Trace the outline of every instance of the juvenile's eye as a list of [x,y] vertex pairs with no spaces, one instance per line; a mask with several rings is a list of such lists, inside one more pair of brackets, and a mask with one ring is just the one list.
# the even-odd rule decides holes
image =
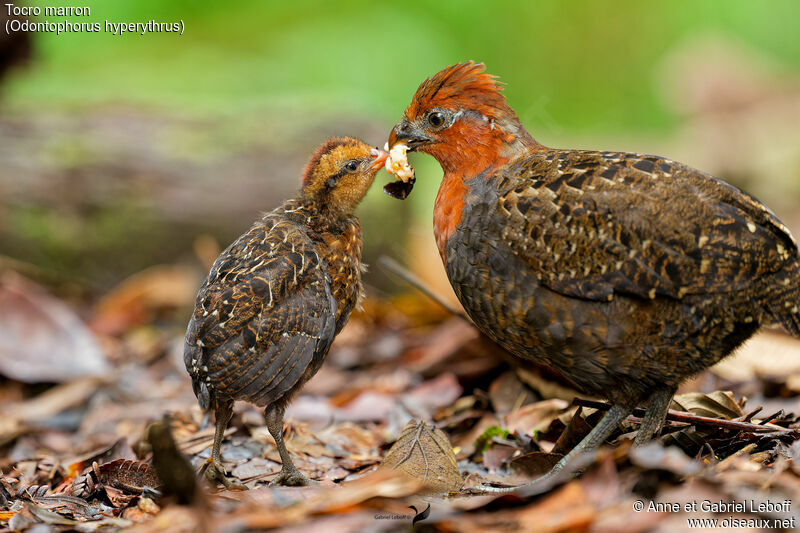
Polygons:
[[352,173],[357,171],[359,166],[359,164],[357,160],[351,160],[346,163],[344,167],[346,171]]
[[428,115],[427,120],[430,125],[435,128],[438,128],[444,125],[445,121],[445,117],[442,112],[434,111]]

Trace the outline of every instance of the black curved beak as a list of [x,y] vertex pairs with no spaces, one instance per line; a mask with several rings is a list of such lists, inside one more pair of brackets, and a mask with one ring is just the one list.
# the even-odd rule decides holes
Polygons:
[[426,135],[411,123],[404,119],[393,128],[389,136],[388,145],[390,149],[399,142],[403,142],[409,146],[409,151],[413,151],[420,147],[433,142],[431,138]]

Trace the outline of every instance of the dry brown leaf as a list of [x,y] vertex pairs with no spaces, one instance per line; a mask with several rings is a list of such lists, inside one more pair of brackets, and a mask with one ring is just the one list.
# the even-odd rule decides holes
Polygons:
[[387,453],[382,464],[383,467],[399,470],[412,477],[422,480],[431,491],[438,492],[446,492],[460,489],[463,483],[455,455],[448,438],[442,431],[421,421],[412,420],[405,426],[401,435]]
[[384,468],[368,474],[354,481],[345,483],[333,488],[319,488],[304,489],[305,495],[295,491],[284,493],[280,499],[274,497],[274,489],[269,489],[265,494],[258,490],[238,493],[228,493],[227,498],[244,501],[243,508],[227,520],[226,527],[232,529],[258,530],[283,527],[301,522],[311,516],[323,514],[349,512],[362,503],[373,498],[404,498],[418,493],[425,486],[420,479],[413,478],[398,470]]
[[58,385],[31,399],[23,402],[7,405],[0,407],[0,412],[6,417],[10,417],[30,422],[42,421],[63,411],[83,404],[95,393],[101,385],[107,382],[109,378],[85,377],[71,382]]
[[657,442],[652,442],[647,445],[631,448],[629,456],[632,463],[643,468],[655,470],[664,470],[680,475],[686,476],[698,473],[702,467],[700,463],[687,456],[678,448],[674,446],[664,446]]
[[[210,447],[213,443],[215,431],[215,427],[208,427],[202,430],[199,430],[194,434],[183,439],[177,439],[178,446],[181,452],[187,455],[194,455]],[[228,427],[223,435],[227,437],[236,432],[236,427]]]
[[519,434],[532,435],[537,431],[545,431],[550,425],[569,405],[566,401],[556,398],[552,399],[525,405],[518,409],[509,413],[505,417],[505,423],[504,428],[508,430]]
[[506,463],[518,450],[517,446],[512,446],[495,443],[493,443],[489,449],[482,453],[483,464],[490,473],[494,473],[503,469]]
[[354,456],[357,458],[374,458],[377,454],[381,441],[377,432],[365,429],[348,422],[339,425],[331,426],[315,434],[335,456],[353,458]]
[[529,479],[533,479],[549,472],[552,468],[564,455],[560,453],[537,452],[524,454],[514,458],[510,463],[510,467],[513,472],[518,475],[524,476]]
[[519,379],[513,371],[507,371],[493,381],[490,386],[488,392],[493,406],[496,413],[500,414],[504,414],[514,410],[534,401],[536,399],[534,393],[527,388]]
[[401,396],[404,405],[413,415],[430,417],[440,408],[450,405],[459,398],[463,390],[454,374],[447,372],[424,382]]
[[541,369],[531,365],[527,365],[518,361],[514,361],[515,365],[515,371],[520,381],[539,393],[543,398],[550,399],[559,399],[569,402],[578,397],[589,399],[598,399],[589,395],[583,394],[572,387],[562,378],[559,380],[553,375],[548,374]]
[[746,381],[762,377],[786,378],[793,375],[800,374],[800,340],[791,337],[781,332],[767,330],[758,333],[750,339],[730,357],[724,359],[711,368],[712,373],[731,381]]
[[564,455],[574,448],[591,430],[592,428],[581,415],[582,413],[582,408],[579,408],[572,417],[564,430],[556,442],[552,450],[553,453]]
[[540,533],[552,533],[570,531],[587,531],[595,516],[594,507],[587,502],[586,495],[578,482],[574,481],[549,495],[523,508],[493,512],[476,512],[458,515],[445,521],[446,530],[470,533],[495,532],[530,531]]
[[737,402],[732,392],[728,391],[715,391],[709,394],[694,392],[676,395],[673,399],[670,408],[676,410],[687,412],[700,416],[715,418],[723,418],[729,420],[744,416],[741,406]]
[[49,382],[62,383],[79,377],[105,375],[110,369],[104,355],[92,334],[74,312],[63,303],[47,293],[35,283],[9,271],[0,278],[0,343],[0,374],[28,383]]
[[180,265],[160,265],[149,268],[126,279],[97,303],[95,310],[95,316],[91,324],[92,330],[108,335],[115,335],[125,332],[133,326],[144,323],[157,309],[188,307],[192,306],[199,284],[199,277],[193,268]]
[[451,318],[432,332],[425,340],[425,345],[405,355],[406,365],[410,370],[421,373],[425,373],[442,364],[468,344],[477,342],[480,336],[479,332],[471,325],[458,318]]
[[153,467],[148,463],[137,461],[122,459],[118,459],[98,466],[96,473],[100,482],[109,484],[119,489],[140,494],[145,488],[160,489],[162,484]]

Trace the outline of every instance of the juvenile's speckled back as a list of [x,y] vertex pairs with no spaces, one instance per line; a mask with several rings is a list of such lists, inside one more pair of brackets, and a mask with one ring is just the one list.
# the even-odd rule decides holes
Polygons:
[[224,251],[214,264],[199,292],[195,310],[186,335],[185,364],[191,375],[195,391],[203,406],[215,405],[219,399],[239,399],[263,406],[279,400],[285,401],[317,371],[336,333],[343,327],[360,296],[361,250],[360,224],[353,216],[323,231],[313,227],[313,214],[299,201],[291,200],[263,217]]

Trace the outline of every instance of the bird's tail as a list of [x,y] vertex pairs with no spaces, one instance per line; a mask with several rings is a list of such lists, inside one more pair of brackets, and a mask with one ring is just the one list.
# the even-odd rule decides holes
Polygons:
[[786,271],[783,277],[778,279],[778,284],[779,288],[777,294],[772,294],[768,309],[769,314],[787,330],[793,336],[800,338],[800,264],[795,264],[793,270]]

